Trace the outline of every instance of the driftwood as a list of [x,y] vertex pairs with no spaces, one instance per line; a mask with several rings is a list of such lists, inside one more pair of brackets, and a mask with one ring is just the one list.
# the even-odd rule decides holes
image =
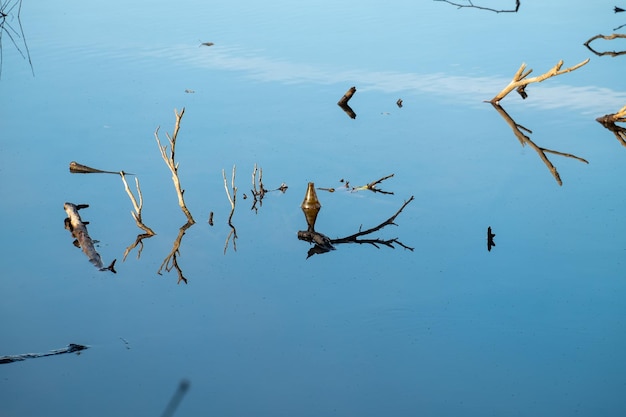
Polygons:
[[469,4],[460,4],[447,0],[433,0],[435,1],[439,1],[447,3],[456,6],[460,9],[461,8],[473,8],[483,10],[491,11],[497,13],[504,13],[509,12],[514,13],[519,11],[520,5],[520,0],[515,1],[516,5],[515,9],[510,10],[500,9],[496,9],[485,7],[474,5],[471,0],[467,0]]
[[527,95],[525,91],[526,86],[531,83],[541,82],[549,78],[576,70],[589,62],[589,59],[586,60],[574,66],[562,70],[563,61],[561,60],[552,68],[545,73],[539,76],[530,78],[525,78],[532,72],[532,68],[526,71],[526,65],[524,62],[515,74],[511,82],[499,93],[488,102],[496,105],[507,95],[513,90],[517,89],[524,99]]
[[25,360],[27,359],[44,357],[70,353],[76,353],[78,356],[82,350],[88,349],[88,346],[78,344],[70,343],[67,347],[50,351],[45,353],[29,353],[17,355],[0,356],[0,364],[6,364]]
[[181,282],[188,283],[188,280],[184,276],[181,268],[178,263],[178,257],[180,254],[180,247],[182,240],[182,238],[186,232],[194,223],[188,221],[188,222],[179,229],[179,233],[174,241],[172,249],[168,255],[165,258],[156,274],[162,275],[162,271],[165,269],[166,272],[170,272],[172,269],[176,269],[178,275],[178,279],[177,283],[180,284]]
[[109,271],[116,273],[114,266],[116,261],[115,258],[108,267],[104,267],[100,254],[96,251],[94,243],[88,233],[86,225],[89,222],[83,222],[78,212],[78,210],[89,207],[88,205],[74,205],[76,204],[66,202],[64,205],[64,209],[68,217],[65,220],[65,226],[71,233],[74,238],[75,238],[74,245],[81,248],[92,264],[101,271]]
[[590,51],[599,56],[603,56],[606,55],[614,57],[626,54],[626,50],[622,51],[611,51],[599,52],[593,49],[590,45],[591,42],[597,39],[612,40],[618,38],[626,38],[626,34],[617,34],[616,33],[609,35],[603,35],[599,34],[590,38],[584,44]]
[[73,161],[69,165],[69,169],[70,173],[75,173],[73,174],[80,173],[78,174],[97,173],[116,174],[123,175],[135,175],[131,173],[127,173],[123,171],[108,171],[96,169]]
[[331,193],[340,190],[347,190],[351,192],[355,192],[367,190],[371,191],[375,193],[379,192],[379,193],[392,195],[395,193],[388,191],[386,191],[376,187],[377,185],[381,183],[385,180],[393,177],[395,175],[393,173],[379,179],[362,186],[351,186],[348,180],[341,179],[339,182],[344,184],[338,188],[331,187],[327,188],[323,187],[316,188],[319,190],[331,192]]
[[615,136],[622,146],[626,146],[626,128],[617,125],[616,123],[626,123],[626,105],[617,112],[612,114],[608,114],[597,118],[596,120],[606,128],[610,130]]
[[412,195],[409,200],[405,201],[398,211],[388,219],[373,227],[365,230],[361,230],[351,235],[344,237],[335,239],[331,239],[325,235],[314,230],[314,225],[310,224],[309,218],[306,212],[308,228],[306,231],[298,231],[298,239],[315,244],[308,252],[307,258],[317,254],[325,253],[335,249],[335,245],[347,243],[368,244],[378,248],[382,245],[395,249],[395,244],[411,251],[415,249],[404,244],[396,238],[388,239],[382,239],[378,238],[372,239],[362,237],[380,230],[389,225],[396,225],[395,221],[396,217],[400,214],[409,203],[415,199]]
[[354,119],[356,118],[356,114],[348,104],[348,102],[352,97],[356,91],[356,86],[355,88],[354,86],[349,89],[348,90],[337,103],[339,107],[341,107],[344,111],[350,118]]
[[576,159],[587,164],[589,163],[584,159],[571,154],[556,151],[540,147],[533,142],[527,135],[522,132],[522,130],[528,133],[532,134],[532,131],[517,123],[509,115],[500,105],[492,103],[493,106],[503,118],[511,128],[522,146],[528,145],[536,151],[543,162],[544,162],[559,185],[562,185],[562,181],[556,168],[547,157],[545,153],[549,153]]
[[186,206],[184,199],[184,191],[181,187],[178,172],[178,168],[179,164],[175,162],[175,148],[181,120],[184,114],[185,108],[183,108],[179,114],[176,109],[174,111],[176,119],[174,130],[172,135],[165,133],[170,145],[170,150],[169,157],[166,152],[168,145],[162,145],[158,135],[160,127],[157,127],[154,134],[162,157],[172,174],[172,178],[177,195],[180,208],[186,216],[189,223],[194,224],[195,221]]

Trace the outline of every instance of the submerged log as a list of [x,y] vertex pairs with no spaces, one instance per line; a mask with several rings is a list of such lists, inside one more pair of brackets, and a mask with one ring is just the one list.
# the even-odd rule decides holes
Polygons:
[[74,244],[81,248],[92,264],[101,271],[109,271],[116,273],[114,268],[115,260],[107,267],[104,267],[100,254],[96,251],[94,242],[89,235],[86,226],[87,222],[83,222],[77,210],[88,207],[88,205],[74,205],[76,204],[66,202],[63,206],[68,217],[65,220],[65,226],[72,234],[75,239]]
[[80,354],[79,352],[83,350],[88,349],[88,346],[78,344],[70,343],[67,347],[60,349],[53,350],[49,352],[43,353],[29,353],[18,355],[0,356],[0,364],[6,364],[33,358],[43,357],[69,353],[75,353]]

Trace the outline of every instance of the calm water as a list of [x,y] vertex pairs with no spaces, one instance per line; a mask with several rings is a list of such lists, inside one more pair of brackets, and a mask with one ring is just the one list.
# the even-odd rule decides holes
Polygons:
[[[582,45],[588,38],[626,23],[625,14],[613,14],[613,4],[553,1],[550,5],[522,1],[519,14],[456,8],[442,2],[307,2],[130,2],[24,2],[20,18],[35,73],[3,31],[0,91],[1,274],[0,287],[0,356],[47,352],[74,343],[90,346],[85,351],[0,365],[0,416],[111,416],[162,415],[182,379],[191,383],[176,412],[176,416],[418,416],[622,416],[626,410],[625,202],[626,148],[594,119],[625,106],[624,57],[598,57]],[[393,224],[371,234],[368,238],[394,239],[415,250],[337,243],[336,250],[306,258],[311,245],[296,236],[307,227],[301,205],[309,181],[337,192],[317,191],[322,205],[314,229],[334,240],[381,224],[414,196]],[[501,102],[504,114],[486,102],[506,85],[523,61],[539,76],[563,58],[565,68],[588,58],[591,63],[573,72],[527,86],[528,100],[513,92]],[[130,213],[134,209],[118,175],[68,173],[70,160],[105,170],[133,172],[143,192],[143,222],[157,233],[122,257],[141,232]],[[185,108],[175,154],[186,203],[196,222],[177,240],[186,221],[153,134],[158,126],[162,143],[175,126],[174,109]],[[117,274],[96,270],[64,227],[64,202],[91,205],[80,212],[106,266],[115,258]],[[286,192],[270,191],[253,211],[252,180],[255,164],[263,170],[263,185],[269,190],[287,184]],[[229,237],[231,205],[224,189],[223,169],[229,182],[235,165],[236,207],[231,220],[238,238]],[[358,117],[351,119],[335,103],[353,85],[358,90],[349,103]],[[18,18],[14,8],[4,23],[24,53]],[[339,189],[364,185],[394,173],[378,186],[389,194]],[[540,157],[542,148],[586,159],[545,152],[563,181],[561,186]],[[176,243],[178,248],[176,269],[158,271]],[[620,39],[593,43],[600,50],[626,50]],[[516,125],[536,144],[522,146],[511,127]],[[487,252],[486,227],[492,226],[496,246]]]

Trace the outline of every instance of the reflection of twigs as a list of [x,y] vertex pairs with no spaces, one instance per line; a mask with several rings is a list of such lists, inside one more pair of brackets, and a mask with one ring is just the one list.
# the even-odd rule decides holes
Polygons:
[[609,35],[603,35],[599,34],[587,40],[584,44],[590,51],[599,56],[608,55],[614,57],[626,54],[626,50],[617,52],[615,51],[598,52],[591,47],[590,43],[596,39],[602,38],[600,39],[611,40],[617,38],[626,38],[626,34],[617,34],[616,33]]
[[352,191],[369,190],[375,192],[379,192],[383,194],[388,194],[392,195],[395,193],[387,191],[386,191],[376,188],[376,185],[381,183],[383,181],[394,176],[394,174],[391,174],[369,183],[363,186],[355,187],[352,188]]
[[127,247],[124,253],[123,258],[123,262],[124,262],[127,256],[133,249],[139,245],[139,248],[137,252],[137,259],[139,259],[141,255],[143,248],[143,239],[150,238],[155,235],[154,234],[144,233],[145,234],[141,234],[137,235],[135,242]]
[[539,76],[530,78],[525,78],[532,72],[532,68],[525,72],[526,66],[524,62],[515,74],[511,82],[499,93],[489,101],[493,104],[497,104],[508,94],[515,89],[521,89],[520,94],[525,98],[526,92],[525,94],[524,87],[531,83],[541,82],[549,78],[576,70],[589,62],[589,58],[584,61],[571,67],[561,70],[563,63],[561,59],[555,66],[545,73]]
[[529,137],[522,133],[521,129],[531,133],[531,131],[516,123],[499,104],[492,103],[493,106],[504,119],[511,128],[523,147],[527,144],[535,150],[548,168],[559,185],[562,185],[562,181],[556,168],[547,157],[544,153],[550,153],[575,159],[588,164],[588,161],[572,154],[564,153],[540,147],[533,142]]
[[600,123],[606,128],[613,132],[615,136],[622,145],[622,146],[626,146],[626,128],[616,125],[617,122],[626,123],[626,105],[617,112],[617,113],[605,115],[596,119]]
[[516,6],[514,10],[502,10],[485,7],[479,6],[474,5],[471,0],[467,0],[469,4],[460,4],[447,0],[433,0],[436,1],[442,1],[458,7],[459,8],[476,8],[476,9],[492,11],[496,13],[514,12],[518,12],[520,5],[520,0],[516,0]]
[[[34,70],[22,24],[21,23],[21,10],[22,0],[17,0],[15,3],[11,4],[12,0],[2,0],[0,3],[0,77],[1,77],[3,57],[2,50],[2,37],[5,32],[24,60],[27,58],[33,75],[34,77]],[[18,4],[17,18],[20,31],[19,33],[10,25],[6,19]],[[16,42],[14,38],[21,38],[23,42],[26,53],[26,57]]]
[[159,127],[157,127],[154,134],[162,157],[172,174],[172,178],[178,197],[179,205],[190,223],[194,224],[195,222],[191,214],[187,208],[184,201],[184,190],[181,189],[178,173],[178,163],[175,162],[175,148],[177,136],[180,126],[180,122],[185,110],[183,107],[180,113],[178,113],[175,108],[174,112],[176,117],[175,127],[172,136],[166,133],[166,136],[169,141],[170,147],[170,156],[166,154],[167,145],[162,145],[158,135]]
[[226,240],[224,248],[224,253],[225,255],[231,236],[233,237],[233,248],[236,252],[236,243],[237,235],[236,230],[232,222],[232,218],[234,214],[236,202],[236,196],[237,188],[235,185],[235,181],[236,167],[234,164],[232,171],[231,185],[232,191],[232,197],[229,189],[225,173],[225,170],[222,170],[225,190],[229,201],[231,206],[231,210],[228,219],[228,225],[230,226],[231,230]]
[[165,258],[157,272],[160,276],[163,269],[169,272],[174,268],[178,274],[178,284],[182,281],[187,285],[187,279],[183,275],[182,271],[177,262],[177,258],[180,253],[179,249],[183,237],[187,229],[195,223],[189,221],[179,229],[179,233],[173,244],[173,247],[171,251]]

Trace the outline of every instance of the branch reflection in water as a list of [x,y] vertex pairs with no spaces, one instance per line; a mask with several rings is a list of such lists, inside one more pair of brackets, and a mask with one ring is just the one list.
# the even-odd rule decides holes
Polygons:
[[626,128],[618,125],[615,123],[626,123],[626,105],[619,110],[615,113],[605,115],[596,119],[597,123],[598,122],[613,133],[622,146],[626,146]]
[[491,103],[496,110],[503,118],[511,128],[523,147],[527,144],[535,150],[548,168],[555,179],[560,186],[562,185],[562,181],[556,167],[551,162],[546,155],[546,153],[550,153],[575,159],[588,164],[588,161],[575,155],[556,151],[540,147],[533,142],[527,135],[522,132],[522,130],[532,135],[532,131],[517,123],[513,119],[499,104]]
[[156,274],[162,275],[162,271],[165,269],[166,272],[170,272],[173,268],[176,270],[178,275],[178,279],[177,283],[180,284],[181,281],[187,284],[188,282],[184,276],[181,268],[178,263],[178,257],[180,254],[180,247],[183,237],[185,233],[194,223],[188,222],[182,226],[179,230],[178,235],[174,241],[172,249],[168,255],[166,256],[158,270]]
[[351,235],[342,238],[332,239],[322,233],[315,230],[315,224],[321,205],[316,193],[314,183],[310,182],[308,185],[304,200],[301,206],[307,225],[307,231],[298,231],[298,239],[314,244],[309,250],[307,254],[307,259],[313,255],[325,253],[336,249],[335,245],[345,243],[368,244],[378,248],[382,245],[395,249],[394,244],[402,247],[411,251],[415,249],[404,244],[397,238],[387,239],[375,238],[362,238],[362,237],[380,230],[389,225],[397,225],[394,221],[409,203],[414,200],[413,196],[403,203],[399,210],[389,218],[377,225],[368,229],[359,231]]

